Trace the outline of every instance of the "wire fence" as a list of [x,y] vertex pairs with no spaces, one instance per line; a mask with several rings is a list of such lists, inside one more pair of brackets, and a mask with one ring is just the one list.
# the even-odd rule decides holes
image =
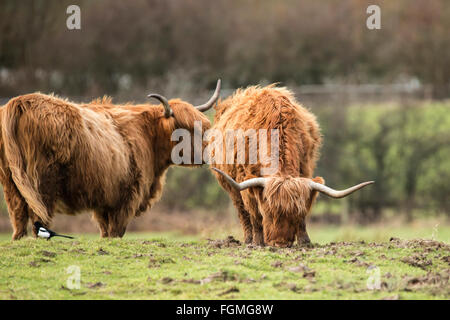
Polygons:
[[[310,103],[314,105],[331,104],[336,102],[348,104],[358,102],[377,102],[405,100],[422,100],[445,99],[450,98],[450,85],[438,88],[438,89],[431,85],[422,85],[415,83],[408,83],[404,84],[362,84],[354,85],[350,84],[342,85],[335,84],[323,85],[305,85],[294,87],[288,86],[294,92],[298,100],[307,105]],[[144,102],[147,92],[142,91],[142,94],[121,92],[119,100],[124,101],[133,101]],[[183,98],[195,102],[207,98],[210,93],[209,91],[205,91],[197,94],[183,92]],[[77,102],[82,101],[89,101],[96,97],[76,96],[69,96],[70,99]],[[221,97],[226,98],[236,90],[231,88],[224,88],[221,92]],[[5,104],[13,97],[0,97],[0,106]]]

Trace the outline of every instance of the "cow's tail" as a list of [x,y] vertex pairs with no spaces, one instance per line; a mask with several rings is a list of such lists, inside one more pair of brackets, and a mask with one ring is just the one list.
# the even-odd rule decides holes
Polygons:
[[2,114],[2,133],[5,150],[5,154],[12,174],[12,178],[16,186],[26,201],[28,205],[39,218],[45,223],[50,223],[50,217],[47,209],[38,190],[39,180],[36,172],[32,170],[26,171],[24,157],[18,142],[17,134],[18,130],[18,124],[20,117],[27,107],[20,99],[14,97],[4,108]]

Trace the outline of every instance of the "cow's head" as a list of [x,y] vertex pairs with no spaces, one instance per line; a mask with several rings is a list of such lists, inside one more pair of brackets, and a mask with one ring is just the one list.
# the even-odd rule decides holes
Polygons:
[[[162,108],[159,107],[158,116],[156,116],[157,123],[156,127],[158,131],[155,135],[158,139],[157,143],[160,151],[167,149],[168,152],[161,152],[170,155],[173,148],[180,143],[187,148],[182,148],[183,152],[189,152],[190,161],[175,164],[191,166],[200,165],[203,163],[202,154],[207,145],[207,141],[203,141],[203,136],[206,130],[210,129],[211,125],[210,121],[203,113],[210,109],[214,105],[218,99],[220,94],[221,81],[219,79],[214,93],[210,99],[204,104],[197,106],[191,104],[180,99],[174,99],[168,100],[164,97],[158,94],[149,94],[148,97],[156,99],[161,102]],[[190,149],[185,146],[189,143]]]
[[325,181],[320,177],[312,179],[297,177],[278,177],[278,176],[254,178],[238,183],[225,173],[216,168],[212,168],[218,172],[236,189],[240,191],[250,188],[256,188],[255,192],[258,203],[258,208],[262,216],[262,221],[264,232],[264,240],[266,244],[279,247],[290,247],[293,243],[299,227],[306,217],[309,212],[318,192],[322,193],[333,198],[342,198],[368,185],[373,183],[373,181],[365,182],[341,191],[334,190],[324,185]]

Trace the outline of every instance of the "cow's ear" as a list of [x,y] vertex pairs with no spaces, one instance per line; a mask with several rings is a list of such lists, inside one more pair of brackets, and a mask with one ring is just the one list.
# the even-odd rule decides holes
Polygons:
[[325,180],[321,177],[316,177],[311,180],[317,183],[324,184],[325,184]]

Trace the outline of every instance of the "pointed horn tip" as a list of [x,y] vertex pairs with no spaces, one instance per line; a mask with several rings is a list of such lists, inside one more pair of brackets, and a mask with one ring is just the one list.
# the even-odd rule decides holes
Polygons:
[[218,79],[215,91],[214,92],[210,99],[206,103],[201,105],[195,106],[199,111],[204,112],[208,111],[212,106],[216,103],[220,96],[221,84],[221,79]]
[[217,82],[216,89],[216,90],[218,94],[216,101],[217,103],[217,99],[218,100],[220,96],[221,86],[221,79],[219,78]]
[[223,173],[220,169],[213,167],[211,169],[219,173]]
[[368,185],[374,184],[376,182],[374,181],[364,181],[366,182],[362,182],[356,185],[355,184],[355,188],[357,186],[360,188],[364,187]]
[[216,102],[219,97],[221,89],[221,81],[220,77],[217,81],[216,87],[214,92],[213,96],[216,95],[217,95]]

